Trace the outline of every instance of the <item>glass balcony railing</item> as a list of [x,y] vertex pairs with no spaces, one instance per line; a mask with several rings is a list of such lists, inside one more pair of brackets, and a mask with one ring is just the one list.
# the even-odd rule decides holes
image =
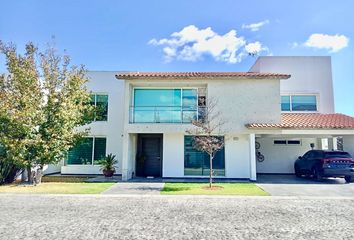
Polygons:
[[130,120],[129,118],[130,123],[190,123],[194,120],[204,119],[206,111],[205,107],[192,107],[170,106],[131,106],[130,109]]

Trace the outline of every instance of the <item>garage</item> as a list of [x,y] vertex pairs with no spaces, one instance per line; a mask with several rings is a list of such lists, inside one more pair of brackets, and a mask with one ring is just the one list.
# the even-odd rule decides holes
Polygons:
[[255,134],[255,165],[257,174],[294,174],[294,162],[298,157],[303,155],[308,151],[312,149],[327,150],[343,150],[348,152],[354,157],[354,118],[346,115],[340,114],[301,113],[294,113],[290,114],[282,114],[281,123],[258,123],[248,124],[245,126]]
[[273,135],[256,138],[258,155],[264,156],[262,157],[258,157],[256,165],[257,169],[257,173],[264,174],[294,174],[294,163],[297,158],[313,148],[316,149],[325,149],[336,150],[338,149],[337,142],[337,138],[332,138],[334,137],[327,138],[323,136],[319,137],[298,135],[291,136]]

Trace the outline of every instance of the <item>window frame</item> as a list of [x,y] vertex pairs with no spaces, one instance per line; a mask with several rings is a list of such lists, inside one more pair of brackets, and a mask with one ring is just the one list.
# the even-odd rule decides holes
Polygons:
[[[276,146],[302,146],[302,139],[273,139],[273,145]],[[299,144],[291,144],[287,143],[290,141],[299,141]],[[280,144],[281,143],[277,144],[275,143],[275,141],[283,141],[286,143]]]
[[105,120],[97,120],[96,112],[95,112],[93,120],[93,122],[108,122],[109,110],[109,94],[106,92],[91,92],[90,95],[94,95],[94,106],[96,109],[97,105],[97,95],[106,95],[107,97],[107,119]]
[[[281,97],[289,97],[290,110],[282,110],[281,108],[281,113],[315,113],[319,112],[319,99],[320,95],[317,93],[283,93],[281,94],[280,95],[280,109],[281,107],[282,102],[281,101]],[[316,111],[310,110],[298,111],[300,110],[292,110],[292,97],[295,96],[315,96],[316,100]]]
[[92,138],[92,149],[91,160],[91,164],[68,164],[68,152],[66,153],[65,166],[91,166],[89,167],[96,166],[100,166],[100,164],[94,164],[95,144],[95,138],[104,138],[106,139],[105,154],[106,156],[107,154],[107,136],[100,135],[97,135],[93,136],[86,136],[83,138]]

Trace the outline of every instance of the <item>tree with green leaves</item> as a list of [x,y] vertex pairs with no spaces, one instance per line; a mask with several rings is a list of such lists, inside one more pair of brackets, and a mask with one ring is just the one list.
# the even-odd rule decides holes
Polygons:
[[[47,164],[56,164],[64,158],[67,151],[81,138],[87,134],[87,128],[78,128],[88,123],[93,119],[93,108],[90,104],[90,94],[85,85],[88,80],[86,76],[86,69],[82,66],[71,66],[69,55],[59,56],[51,46],[45,51],[40,53],[33,43],[28,43],[24,55],[18,54],[16,47],[12,44],[5,44],[0,41],[0,50],[5,56],[8,73],[0,76],[0,144],[4,147],[6,154],[6,159],[26,169],[30,182],[33,175],[40,183],[43,167]],[[36,169],[34,176],[32,169]]]

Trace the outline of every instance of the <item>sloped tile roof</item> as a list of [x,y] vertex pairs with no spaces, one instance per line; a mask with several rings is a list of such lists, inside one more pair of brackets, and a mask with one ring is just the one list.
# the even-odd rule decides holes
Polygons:
[[256,123],[246,124],[246,127],[250,129],[354,129],[354,117],[349,116],[342,114],[331,114],[309,113],[284,113],[281,117],[281,123],[277,124],[261,123]]
[[187,78],[262,78],[287,79],[291,76],[288,74],[266,73],[252,72],[127,72],[125,73],[121,73],[114,75],[119,79],[123,79],[156,78],[176,78],[180,79]]

